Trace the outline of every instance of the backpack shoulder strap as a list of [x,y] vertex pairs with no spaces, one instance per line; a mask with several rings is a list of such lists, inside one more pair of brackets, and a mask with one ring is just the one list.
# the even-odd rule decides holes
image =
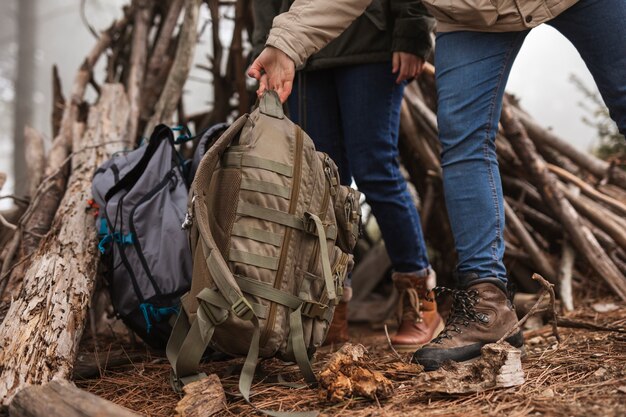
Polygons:
[[241,131],[250,116],[246,114],[237,119],[222,135],[207,152],[200,163],[191,187],[189,203],[189,211],[197,226],[204,251],[205,259],[208,268],[215,283],[221,294],[231,304],[231,309],[236,315],[245,320],[249,320],[254,313],[251,306],[245,298],[226,262],[219,250],[210,229],[208,221],[208,210],[205,203],[206,197],[213,174],[223,152]]

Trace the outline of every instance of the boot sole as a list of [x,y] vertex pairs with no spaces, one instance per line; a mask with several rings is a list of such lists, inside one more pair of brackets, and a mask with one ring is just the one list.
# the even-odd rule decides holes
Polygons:
[[[426,344],[430,342],[430,340],[423,344],[397,344],[391,343],[394,349],[399,353],[410,353],[414,352],[419,349],[420,349]],[[443,319],[441,319],[431,339],[431,340],[438,336],[441,331],[445,328],[445,323],[444,325]]]

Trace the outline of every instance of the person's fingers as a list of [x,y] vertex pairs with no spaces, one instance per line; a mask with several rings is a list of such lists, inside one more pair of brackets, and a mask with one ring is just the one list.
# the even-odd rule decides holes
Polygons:
[[286,102],[288,98],[292,91],[293,83],[292,81],[285,81],[283,85],[279,94],[280,99],[282,103]]
[[267,74],[263,74],[260,78],[259,83],[259,87],[257,91],[257,96],[261,96],[268,88],[268,79]]
[[413,61],[412,59],[409,78],[413,79],[414,78],[417,76],[417,64],[414,59]]
[[258,58],[252,63],[252,64],[248,70],[247,75],[254,78],[260,81],[262,73],[263,67],[263,66]]
[[422,59],[418,59],[417,67],[416,72],[416,77],[420,76],[424,68],[424,62]]
[[394,52],[392,56],[392,73],[394,74],[398,71],[400,62],[400,55],[398,52]]
[[408,60],[406,59],[401,59],[399,75],[396,81],[399,84],[408,78],[410,73],[410,64]]

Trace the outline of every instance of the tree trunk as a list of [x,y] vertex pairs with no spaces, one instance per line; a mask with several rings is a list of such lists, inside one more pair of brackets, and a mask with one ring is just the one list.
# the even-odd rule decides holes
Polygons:
[[54,381],[46,385],[29,387],[19,392],[9,406],[9,417],[90,417],[94,416],[103,417],[139,417],[135,413],[123,407],[75,387],[72,383],[64,381]]
[[179,43],[173,65],[158,102],[155,107],[155,111],[146,128],[145,136],[149,137],[154,127],[160,123],[168,123],[176,110],[180,98],[182,94],[184,85],[190,72],[196,45],[197,27],[199,15],[200,0],[185,0],[185,14],[184,21],[179,38]]
[[79,342],[84,328],[88,305],[93,291],[99,258],[97,249],[95,223],[92,213],[86,209],[86,202],[91,196],[91,177],[97,166],[117,150],[121,148],[119,139],[126,127],[129,107],[122,85],[105,85],[98,104],[90,110],[87,129],[81,141],[75,139],[71,173],[67,190],[54,219],[50,233],[43,239],[25,274],[22,289],[11,305],[5,319],[0,326],[0,371],[0,398],[5,406],[17,391],[26,386],[70,377]]
[[25,145],[23,140],[24,126],[32,125],[33,111],[33,98],[35,79],[35,53],[36,31],[37,25],[35,21],[36,17],[36,0],[20,0],[18,4],[17,41],[18,46],[15,89],[15,101],[13,135],[14,146],[13,155],[13,166],[16,194],[25,194],[27,185],[27,178],[25,152]]

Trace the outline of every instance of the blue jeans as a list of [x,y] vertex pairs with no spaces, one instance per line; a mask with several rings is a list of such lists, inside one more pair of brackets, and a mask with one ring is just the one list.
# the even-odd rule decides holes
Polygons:
[[[502,189],[495,149],[495,142],[505,86],[514,60],[528,32],[489,33],[460,31],[437,34],[435,61],[439,105],[438,112],[439,135],[442,146],[442,162],[445,198],[459,258],[457,268],[461,285],[466,286],[487,278],[496,278],[505,284],[507,280],[503,257],[505,245],[503,235],[505,222]],[[626,132],[626,0],[582,0],[549,23],[572,42],[589,68],[610,111],[611,116],[617,123],[621,134]]]
[[405,85],[397,85],[391,71],[391,62],[380,63],[348,66],[299,73],[294,83],[294,89],[289,101],[290,114],[293,121],[300,124],[314,141],[317,149],[330,155],[338,166],[342,183],[348,186],[353,178],[360,191],[364,193],[378,222],[394,269],[401,272],[428,272],[429,264],[419,216],[399,169],[398,154],[398,134],[401,102]]

